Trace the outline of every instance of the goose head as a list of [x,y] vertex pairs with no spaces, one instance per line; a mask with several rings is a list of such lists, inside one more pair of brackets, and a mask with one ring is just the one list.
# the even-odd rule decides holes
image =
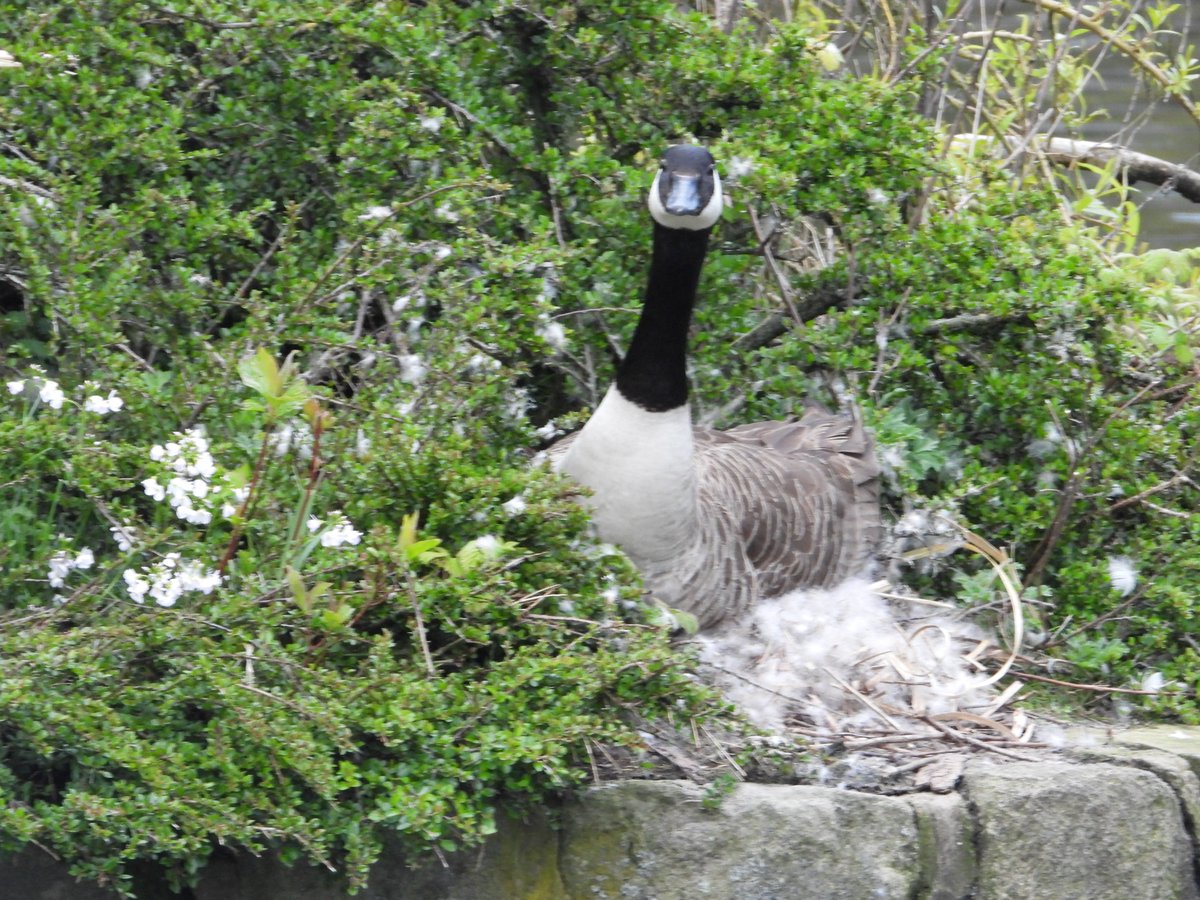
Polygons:
[[720,217],[723,201],[721,184],[712,155],[704,148],[692,145],[676,145],[667,149],[662,158],[659,170],[650,189],[648,204],[651,215],[655,222],[666,228],[699,231],[711,228]]

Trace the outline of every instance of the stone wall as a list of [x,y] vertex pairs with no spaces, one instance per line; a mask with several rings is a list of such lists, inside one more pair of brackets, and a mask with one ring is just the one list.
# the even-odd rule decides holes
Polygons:
[[[953,792],[886,796],[812,785],[742,784],[714,805],[702,787],[683,781],[626,781],[593,787],[562,807],[553,828],[545,816],[509,823],[482,849],[414,870],[390,853],[377,866],[363,900],[687,900],[706,897],[728,900],[911,898],[1001,900],[1173,900],[1198,900],[1196,824],[1200,815],[1200,729],[1167,728],[1136,731],[1079,745],[1045,762],[1004,762],[991,755],[972,758]],[[307,867],[286,868],[273,857],[216,856],[192,896],[193,900],[326,900],[347,896],[335,874]],[[102,900],[104,893],[74,883],[45,855],[28,851],[0,864],[0,900]],[[147,882],[145,900],[168,896]]]

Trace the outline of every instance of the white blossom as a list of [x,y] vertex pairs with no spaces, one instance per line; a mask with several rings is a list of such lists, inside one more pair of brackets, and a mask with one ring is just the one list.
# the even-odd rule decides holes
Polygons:
[[110,531],[118,545],[118,549],[123,552],[127,552],[132,549],[137,536],[127,522],[119,526],[110,526]]
[[300,457],[306,459],[311,457],[313,438],[311,430],[304,424],[296,425],[287,423],[272,433],[271,442],[276,455],[281,457],[293,450]]
[[156,564],[143,571],[128,569],[123,574],[128,593],[135,602],[142,603],[148,595],[158,606],[173,607],[183,594],[191,592],[210,593],[220,585],[222,577],[218,571],[205,571],[199,562],[181,560],[180,554],[172,552],[166,555]]
[[71,558],[67,552],[60,550],[53,554],[49,561],[49,569],[47,577],[51,588],[60,588],[64,586],[66,577],[73,567]]
[[177,516],[190,524],[197,525],[208,525],[212,520],[212,514],[210,510],[187,505],[182,505],[176,509]]
[[131,597],[135,602],[142,603],[146,594],[150,588],[150,583],[148,579],[136,570],[132,569],[126,569],[123,574],[123,578],[126,584],[127,590]]
[[506,515],[511,516],[519,515],[525,512],[527,508],[527,502],[521,495],[517,495],[502,504],[502,508]]
[[505,407],[505,411],[509,417],[516,419],[524,417],[528,411],[531,403],[528,393],[524,388],[516,388],[509,394]]
[[321,519],[314,515],[311,515],[307,522],[307,527],[309,531],[314,533],[322,528],[323,524]]
[[214,458],[207,450],[197,453],[195,460],[188,465],[187,471],[189,475],[196,476],[200,476],[207,479],[212,477],[216,473],[217,469]]
[[[335,518],[335,524],[323,532],[320,537],[320,542],[323,547],[334,548],[349,544],[356,545],[360,543],[362,533],[354,528],[348,518],[338,513]],[[312,518],[308,525],[312,530]]]
[[184,592],[196,591],[207,595],[211,593],[220,585],[222,577],[218,571],[205,572],[197,562],[192,561],[181,565],[179,573],[179,581]]
[[435,134],[439,131],[444,121],[441,117],[433,115],[427,115],[419,118],[418,122],[421,128]]
[[42,384],[39,390],[39,397],[42,402],[45,403],[53,409],[61,409],[65,396],[56,381],[45,379]]
[[154,477],[149,477],[141,482],[146,494],[155,500],[160,502],[165,499],[166,493],[165,487]]
[[25,380],[21,379],[7,382],[7,388],[11,395],[16,395],[22,393],[25,387]]
[[50,587],[58,589],[65,586],[66,578],[70,572],[77,569],[84,570],[91,568],[95,562],[94,552],[89,548],[83,548],[73,556],[66,550],[56,551],[49,560],[47,578]]
[[102,397],[98,395],[89,395],[85,400],[83,408],[87,411],[103,415],[118,411],[123,407],[124,401],[118,396],[114,390],[110,390],[107,397]]

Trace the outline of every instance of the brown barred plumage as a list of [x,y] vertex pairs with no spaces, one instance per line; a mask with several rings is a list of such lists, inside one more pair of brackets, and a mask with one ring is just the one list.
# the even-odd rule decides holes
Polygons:
[[[649,559],[640,555],[636,544],[622,547],[642,572],[648,590],[665,604],[694,614],[702,627],[710,627],[751,607],[756,601],[804,587],[829,587],[866,570],[882,532],[879,505],[879,470],[870,438],[859,424],[848,417],[812,409],[798,420],[754,423],[724,431],[694,428],[694,465],[698,507],[687,551],[671,559]],[[572,434],[550,449],[557,462],[577,436]]]

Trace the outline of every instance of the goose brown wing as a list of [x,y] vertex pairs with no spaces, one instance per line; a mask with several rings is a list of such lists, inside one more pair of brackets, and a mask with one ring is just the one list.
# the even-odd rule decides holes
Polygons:
[[813,409],[797,421],[752,423],[722,432],[697,428],[697,461],[702,516],[733,519],[749,560],[758,573],[760,596],[770,597],[795,588],[833,585],[864,570],[882,534],[879,507],[879,468],[874,456],[872,441],[860,424],[849,418]]

